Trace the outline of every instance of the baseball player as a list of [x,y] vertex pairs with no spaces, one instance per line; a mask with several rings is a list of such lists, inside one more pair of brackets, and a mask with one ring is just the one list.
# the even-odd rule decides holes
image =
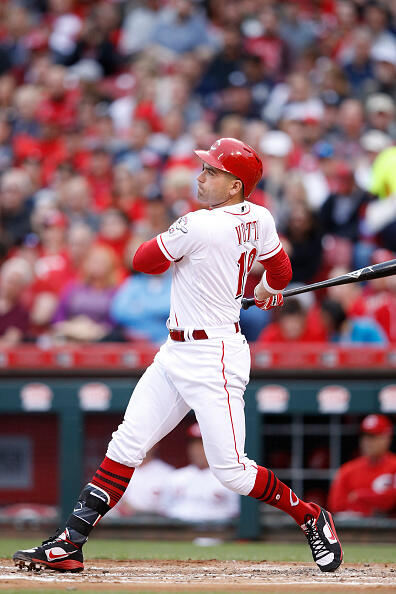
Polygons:
[[372,516],[377,513],[388,514],[396,509],[396,455],[390,451],[393,435],[393,427],[391,422],[386,416],[378,414],[371,414],[363,419],[360,428],[360,444],[361,456],[347,462],[341,466],[336,475],[330,489],[328,506],[334,512],[346,512],[350,515]]
[[303,501],[270,470],[249,459],[244,451],[245,436],[244,391],[249,380],[250,364],[249,345],[239,329],[239,313],[247,275],[256,261],[263,263],[264,273],[255,290],[255,305],[264,310],[283,304],[282,291],[292,278],[290,262],[282,247],[270,211],[246,200],[263,175],[261,159],[251,147],[234,138],[223,138],[216,141],[208,151],[194,151],[204,164],[198,179],[198,198],[207,207],[180,218],[165,232],[139,246],[133,260],[134,269],[150,274],[162,273],[172,265],[171,307],[168,322],[169,336],[136,386],[121,424],[113,434],[104,459],[91,481],[83,488],[65,527],[40,546],[13,554],[16,564],[30,568],[47,567],[57,570],[79,571],[83,569],[82,548],[92,529],[123,495],[136,467],[141,463],[147,451],[174,428],[192,408],[201,430],[206,457],[213,473],[221,483],[238,494],[252,497],[287,512],[305,532],[314,560],[322,571],[334,571],[342,563],[342,551],[330,513],[315,504]]

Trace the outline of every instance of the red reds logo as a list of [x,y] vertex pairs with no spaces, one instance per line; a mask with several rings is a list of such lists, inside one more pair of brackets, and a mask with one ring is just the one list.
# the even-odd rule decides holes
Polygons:
[[373,480],[372,485],[371,485],[374,492],[378,493],[382,493],[387,490],[391,488],[393,485],[394,480],[394,476],[390,473],[386,473],[377,477]]
[[22,409],[29,411],[46,411],[50,409],[53,397],[53,393],[51,389],[48,385],[41,383],[31,383],[24,386],[21,391]]

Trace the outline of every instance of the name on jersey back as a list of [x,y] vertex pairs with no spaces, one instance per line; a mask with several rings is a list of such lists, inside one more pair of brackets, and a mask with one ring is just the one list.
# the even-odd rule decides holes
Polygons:
[[236,233],[237,233],[238,243],[240,245],[250,240],[258,240],[259,236],[258,221],[249,221],[240,223],[239,225],[235,227]]

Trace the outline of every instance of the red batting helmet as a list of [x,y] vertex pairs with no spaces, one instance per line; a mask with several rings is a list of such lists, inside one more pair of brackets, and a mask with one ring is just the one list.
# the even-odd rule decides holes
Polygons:
[[200,150],[195,151],[195,154],[202,160],[213,167],[232,174],[242,181],[244,190],[244,197],[248,197],[262,177],[263,169],[261,160],[255,151],[248,145],[234,138],[220,138],[212,145],[208,151]]

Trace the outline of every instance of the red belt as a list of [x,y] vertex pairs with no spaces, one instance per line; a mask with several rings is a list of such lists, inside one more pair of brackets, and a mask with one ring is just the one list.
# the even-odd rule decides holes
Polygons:
[[[184,330],[170,329],[169,332],[171,339],[175,341],[185,342],[186,340],[184,334]],[[205,330],[193,330],[192,335],[193,340],[201,340],[209,338]],[[238,322],[235,322],[235,331],[236,333],[240,332],[240,327]]]

